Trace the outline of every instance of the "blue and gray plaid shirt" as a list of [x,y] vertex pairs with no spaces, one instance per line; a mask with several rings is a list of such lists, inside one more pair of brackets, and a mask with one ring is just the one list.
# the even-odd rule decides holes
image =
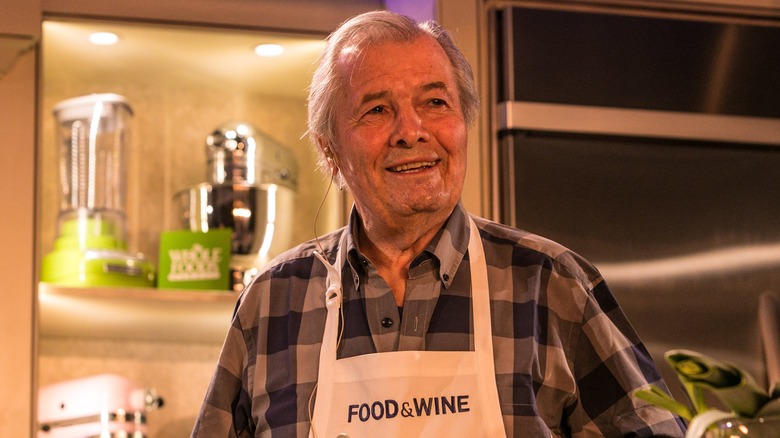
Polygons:
[[[312,252],[321,247],[333,263],[341,235],[348,231],[348,261],[342,269],[344,286],[344,335],[338,357],[401,350],[473,350],[470,279],[467,249],[469,235],[467,213],[459,204],[435,239],[411,264],[403,310],[397,308],[391,289],[357,248],[354,237],[361,222],[354,209],[348,227],[301,245],[277,257],[242,294],[193,433],[200,437],[307,437],[309,432],[309,407],[317,377],[319,354],[326,314],[324,303],[326,270]],[[581,257],[556,243],[532,234],[475,217],[483,241],[491,299],[491,318],[498,392],[507,435],[512,437],[583,436],[684,436],[679,418],[628,396],[633,390],[654,383],[664,386],[658,371],[597,270]]]

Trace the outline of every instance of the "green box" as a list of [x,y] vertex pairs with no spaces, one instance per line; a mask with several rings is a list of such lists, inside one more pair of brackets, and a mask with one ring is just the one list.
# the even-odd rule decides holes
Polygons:
[[158,287],[172,289],[189,289],[228,290],[230,286],[230,262],[232,235],[232,229],[219,229],[206,232],[176,231],[164,231],[161,235],[158,274]]

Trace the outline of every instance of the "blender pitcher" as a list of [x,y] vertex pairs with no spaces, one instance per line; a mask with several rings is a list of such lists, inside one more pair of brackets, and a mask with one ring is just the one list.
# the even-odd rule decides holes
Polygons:
[[128,254],[125,235],[126,158],[132,109],[122,96],[114,94],[92,94],[62,101],[52,110],[56,120],[56,134],[60,164],[61,205],[58,220],[58,234],[53,251],[44,257],[41,275],[42,281],[70,285],[154,287],[154,269],[141,255]]

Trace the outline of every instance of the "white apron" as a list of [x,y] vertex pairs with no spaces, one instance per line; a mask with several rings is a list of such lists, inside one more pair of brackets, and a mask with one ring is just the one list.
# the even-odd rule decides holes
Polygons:
[[501,414],[495,377],[486,265],[481,241],[474,221],[470,219],[471,234],[468,247],[472,282],[472,293],[475,351],[406,351],[377,353],[336,360],[336,352],[340,336],[337,332],[342,298],[340,271],[345,255],[344,244],[340,245],[335,268],[317,253],[328,269],[327,314],[320,356],[316,399],[309,438],[438,437],[486,437],[493,438],[506,436]]

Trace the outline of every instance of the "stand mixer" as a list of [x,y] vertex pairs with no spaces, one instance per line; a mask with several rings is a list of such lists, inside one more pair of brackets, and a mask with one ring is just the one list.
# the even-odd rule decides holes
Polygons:
[[206,232],[213,229],[228,228],[232,229],[231,270],[231,290],[241,291],[261,266],[274,255],[290,245],[294,196],[297,188],[297,162],[291,151],[246,122],[232,121],[219,125],[206,139],[209,181],[178,192],[174,199],[180,213],[181,228],[196,232]]

